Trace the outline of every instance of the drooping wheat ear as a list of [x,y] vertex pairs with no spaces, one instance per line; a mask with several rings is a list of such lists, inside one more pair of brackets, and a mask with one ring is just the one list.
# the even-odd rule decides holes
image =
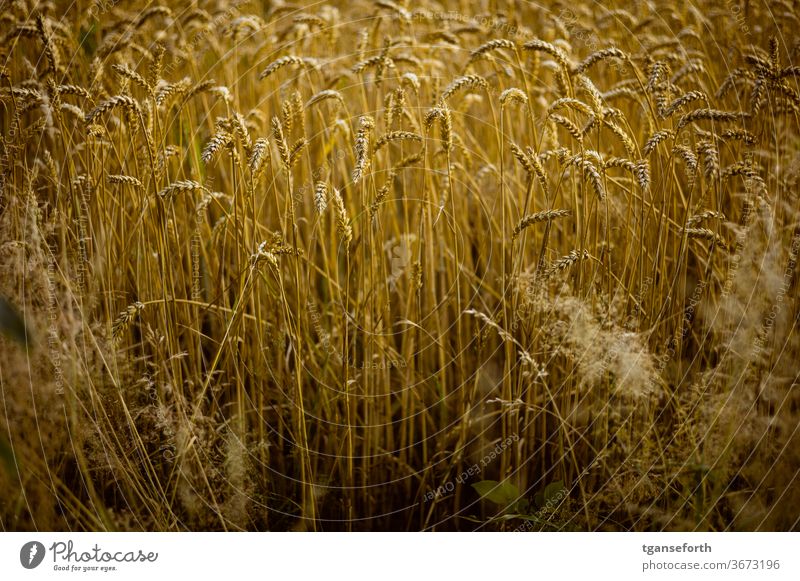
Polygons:
[[125,311],[122,311],[118,317],[112,322],[112,341],[117,342],[121,339],[122,335],[129,327],[134,320],[144,308],[144,304],[137,301],[127,307]]
[[597,116],[603,117],[606,109],[604,104],[602,95],[589,77],[582,75],[578,75],[577,78],[581,87],[590,98],[592,113]]
[[62,69],[57,47],[53,41],[51,28],[49,20],[40,13],[36,17],[36,28],[44,47],[49,69],[54,75],[60,73]]
[[511,50],[516,50],[516,43],[507,39],[496,39],[485,43],[471,52],[468,62],[468,65],[473,63],[475,61],[488,55],[493,52],[504,49]]
[[711,210],[705,210],[701,212],[692,216],[687,220],[686,227],[690,229],[696,226],[706,220],[711,219],[715,219],[726,220],[726,216],[722,213],[717,211]]
[[650,170],[649,161],[646,159],[642,159],[635,163],[634,173],[633,172],[639,186],[643,193],[648,192],[650,187]]
[[212,79],[208,79],[196,84],[189,89],[188,89],[183,98],[184,103],[191,99],[193,97],[207,91],[211,91],[216,85],[216,81]]
[[315,208],[318,214],[322,215],[327,207],[328,197],[328,187],[326,182],[322,181],[317,181],[315,189],[315,193],[314,200]]
[[376,141],[374,149],[375,152],[379,151],[383,146],[391,142],[406,140],[421,142],[424,138],[420,135],[412,132],[404,131],[392,131],[384,135]]
[[185,94],[189,89],[191,85],[191,80],[187,77],[186,77],[175,83],[169,84],[164,84],[161,88],[156,91],[156,105],[161,106],[171,103],[180,96]]
[[577,99],[570,97],[564,97],[557,99],[550,103],[547,108],[547,114],[549,115],[558,109],[565,108],[574,110],[589,116],[593,115],[593,111],[591,107],[585,103]]
[[712,241],[723,248],[727,248],[726,244],[722,238],[716,233],[710,229],[700,227],[702,228],[686,228],[684,229],[689,239],[700,239]]
[[567,131],[579,144],[583,142],[583,137],[582,130],[569,119],[559,114],[553,113],[548,116],[553,122],[565,128]]
[[550,277],[557,272],[566,270],[571,266],[581,260],[586,260],[590,258],[588,251],[584,250],[580,252],[573,250],[566,255],[554,261],[545,274],[546,277]]
[[299,91],[294,91],[289,100],[292,119],[297,122],[297,131],[301,137],[305,136],[305,118],[302,97]]
[[103,114],[116,108],[122,108],[127,111],[139,113],[140,109],[138,102],[126,95],[120,95],[109,98],[108,100],[101,103],[87,114],[85,120],[85,124],[92,124],[96,118]]
[[703,140],[697,143],[696,149],[698,153],[698,157],[702,157],[704,164],[704,174],[706,178],[713,179],[719,175],[719,153],[713,142],[709,140]]
[[210,163],[219,153],[224,148],[228,146],[232,142],[233,136],[228,132],[223,130],[215,134],[206,145],[201,154],[202,161],[206,164]]
[[686,166],[689,179],[691,185],[697,172],[698,160],[693,151],[684,145],[674,145],[672,151],[673,154],[681,158]]
[[689,103],[700,100],[701,100],[708,104],[708,97],[703,91],[690,91],[673,100],[660,114],[662,118],[669,118],[677,111]]
[[532,148],[528,147],[526,149],[527,157],[535,175],[546,198],[549,199],[550,195],[550,189],[545,172],[538,155],[534,152]]
[[280,121],[276,115],[271,120],[273,137],[275,140],[281,160],[285,169],[290,169],[290,150],[284,134],[283,128]]
[[751,91],[750,100],[750,112],[753,117],[757,116],[760,110],[765,97],[765,80],[760,76],[754,83]]
[[110,183],[120,184],[124,184],[132,186],[138,188],[143,188],[143,185],[139,179],[133,176],[123,175],[108,175],[107,178]]
[[555,59],[565,72],[569,72],[569,67],[567,55],[564,51],[548,42],[539,39],[535,39],[524,44],[523,47],[525,50],[543,52],[547,53]]
[[489,86],[486,80],[482,77],[478,75],[467,75],[455,79],[451,84],[447,86],[441,96],[441,101],[443,102],[460,90],[468,88],[480,88],[487,91],[489,90]]
[[384,184],[378,192],[374,201],[369,208],[369,212],[370,218],[374,219],[381,205],[388,195],[390,191],[397,174],[397,168],[392,168],[388,173]]
[[85,99],[91,99],[91,94],[84,88],[80,86],[71,84],[63,84],[58,86],[58,90],[59,94],[64,95],[75,95],[83,97]]
[[360,126],[355,143],[356,157],[356,162],[353,174],[353,182],[357,184],[369,166],[369,158],[370,138],[371,132],[374,127],[374,120],[369,116],[362,116],[360,120]]
[[313,106],[324,101],[332,99],[338,102],[339,104],[344,105],[344,99],[341,93],[335,90],[324,90],[317,93],[308,100],[304,105],[304,109],[308,109]]
[[401,6],[390,0],[376,0],[375,5],[379,7],[392,12],[403,19],[407,23],[411,21],[412,15],[409,11]]
[[186,193],[198,191],[207,191],[207,189],[198,182],[191,180],[183,180],[174,182],[158,192],[158,196],[167,201],[172,199],[180,193]]
[[524,106],[528,103],[528,99],[524,92],[517,88],[509,88],[501,93],[499,101],[502,109],[513,103],[517,103]]
[[151,94],[152,90],[146,80],[138,73],[129,68],[127,65],[112,64],[111,67],[117,74],[124,78],[132,81],[149,94]]
[[595,165],[588,159],[586,154],[579,154],[574,156],[571,162],[577,165],[583,170],[584,178],[590,182],[595,193],[599,200],[601,201],[605,200],[605,192],[603,186],[601,174]]
[[643,154],[647,156],[662,142],[667,139],[675,136],[671,130],[660,130],[655,132],[645,144],[643,150]]
[[236,111],[231,118],[231,123],[235,133],[244,150],[248,157],[250,156],[252,149],[252,140],[243,115]]
[[719,137],[726,141],[730,141],[739,140],[748,145],[755,145],[757,142],[756,136],[749,131],[744,129],[727,129]]
[[572,74],[576,75],[584,74],[589,68],[602,61],[612,58],[630,62],[628,55],[621,50],[615,47],[611,47],[605,49],[599,50],[591,54],[574,68],[573,67]]
[[254,144],[248,161],[248,165],[253,175],[257,175],[264,163],[270,157],[269,144],[267,138],[258,138]]
[[402,75],[401,80],[403,86],[409,85],[415,93],[419,92],[421,84],[420,83],[419,78],[415,73],[411,72],[407,72]]
[[441,110],[440,121],[441,140],[443,144],[443,148],[445,152],[451,152],[453,148],[453,141],[452,118],[450,110],[448,106],[445,102],[442,102],[440,109]]
[[133,23],[134,28],[139,28],[145,24],[148,20],[156,16],[162,16],[166,18],[172,17],[172,11],[168,7],[159,5],[151,7],[141,12],[132,23]]
[[529,176],[533,176],[535,171],[531,160],[529,157],[519,146],[512,142],[510,145],[510,149],[513,155]]
[[707,108],[703,108],[694,110],[682,116],[676,128],[676,133],[688,124],[702,120],[708,120],[720,122],[731,122],[742,118],[742,113],[730,112]]
[[296,66],[302,66],[308,69],[315,69],[319,65],[315,59],[299,57],[292,55],[288,55],[279,58],[266,67],[259,75],[258,79],[263,80],[267,78],[277,71],[289,65]]
[[304,137],[299,138],[292,147],[289,157],[289,168],[293,167],[308,144],[308,140]]
[[629,172],[633,175],[636,171],[636,163],[626,158],[612,157],[604,161],[602,167],[605,170],[613,168],[623,168]]
[[530,214],[524,217],[520,221],[515,227],[512,233],[512,239],[517,238],[520,233],[531,225],[541,222],[550,221],[571,215],[570,210],[558,209],[553,210],[551,209]]
[[334,188],[332,197],[336,219],[337,227],[337,231],[345,246],[348,248],[352,240],[352,229],[345,205],[341,195],[338,189]]
[[152,51],[152,58],[149,64],[148,69],[147,83],[151,91],[154,91],[159,82],[162,71],[164,55],[166,51],[165,46],[158,41]]

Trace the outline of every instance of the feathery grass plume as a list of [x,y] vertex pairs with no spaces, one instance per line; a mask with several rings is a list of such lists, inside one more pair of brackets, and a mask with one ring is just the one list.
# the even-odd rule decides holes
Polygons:
[[301,66],[308,69],[315,69],[319,65],[315,59],[298,57],[293,55],[286,55],[275,60],[262,71],[258,77],[260,81],[266,79],[274,73],[287,66]]
[[144,308],[144,304],[138,301],[136,301],[127,307],[126,310],[122,311],[112,324],[112,340],[116,343],[120,341],[124,333],[135,319],[141,312]]
[[326,182],[320,180],[316,183],[314,200],[315,208],[318,214],[322,215],[327,207],[328,197],[328,187]]
[[512,239],[516,239],[521,232],[530,226],[537,223],[546,221],[548,222],[563,217],[571,216],[570,210],[558,209],[550,209],[530,214],[522,218],[515,227],[512,233]]
[[138,113],[140,110],[138,102],[126,95],[119,95],[110,98],[103,102],[89,112],[84,119],[87,125],[92,124],[100,116],[116,108],[121,108],[128,111]]
[[336,100],[339,104],[344,105],[344,99],[342,95],[339,91],[329,89],[321,91],[312,96],[304,105],[304,109],[308,109],[316,104],[320,103],[327,100]]
[[386,134],[385,134],[375,142],[374,151],[375,152],[379,151],[383,146],[391,142],[397,141],[408,140],[420,142],[424,139],[422,136],[412,132],[404,131],[392,131]]
[[549,277],[557,272],[566,270],[567,269],[579,261],[586,260],[590,258],[588,251],[584,250],[580,252],[573,250],[566,255],[554,261],[546,272],[544,277]]
[[346,208],[342,196],[337,188],[333,188],[333,194],[332,198],[336,220],[337,231],[346,248],[351,244],[353,235],[352,229]]
[[125,175],[108,175],[107,178],[110,183],[130,185],[139,188],[143,188],[143,185],[139,179],[133,176]]
[[270,158],[269,143],[266,138],[258,138],[253,145],[251,153],[248,161],[248,165],[253,175],[258,173],[266,160]]
[[369,166],[370,135],[374,127],[374,120],[369,116],[361,116],[360,125],[355,144],[356,158],[356,162],[353,174],[353,182],[356,183],[362,178]]
[[572,73],[574,75],[581,75],[594,65],[602,61],[612,58],[630,62],[628,55],[621,50],[615,47],[612,47],[596,51],[590,55],[575,67],[573,68]]
[[673,138],[675,136],[671,130],[659,130],[654,133],[647,141],[643,149],[643,154],[646,156],[651,155],[650,154],[660,143],[669,138]]
[[517,88],[509,88],[502,92],[499,100],[502,108],[504,108],[515,102],[521,105],[527,105],[528,99],[524,92]]
[[169,200],[174,199],[174,197],[181,193],[186,193],[198,191],[207,191],[207,189],[198,182],[191,180],[180,180],[175,182],[174,182],[157,193],[159,197],[165,200]]
[[290,169],[291,153],[284,134],[283,128],[280,121],[276,115],[271,120],[273,137],[275,140],[282,163],[286,170]]
[[206,145],[201,154],[202,161],[207,164],[211,162],[219,153],[223,149],[232,143],[233,136],[228,132],[223,130],[215,134]]
[[493,52],[504,49],[515,51],[516,49],[516,43],[507,39],[496,39],[487,42],[471,52],[470,57],[468,61],[468,65],[479,59],[487,56]]
[[441,96],[441,102],[443,103],[458,91],[469,88],[479,88],[489,92],[489,86],[486,80],[482,76],[472,74],[460,77],[456,79],[447,86]]
[[710,219],[714,219],[727,220],[724,214],[720,212],[712,210],[705,210],[701,212],[692,216],[688,219],[686,224],[686,228],[690,229],[696,226],[706,220]]

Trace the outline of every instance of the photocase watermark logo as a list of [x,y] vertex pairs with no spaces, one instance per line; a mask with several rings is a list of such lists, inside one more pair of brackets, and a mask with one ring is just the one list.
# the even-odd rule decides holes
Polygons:
[[396,238],[384,244],[384,249],[389,256],[391,267],[391,273],[387,280],[389,287],[392,291],[396,290],[396,284],[405,272],[410,264],[412,256],[411,244],[416,240],[416,236],[412,234],[407,234]]
[[46,551],[44,545],[37,541],[31,541],[23,545],[20,551],[20,561],[23,567],[27,569],[33,569],[39,566],[42,562],[45,556]]

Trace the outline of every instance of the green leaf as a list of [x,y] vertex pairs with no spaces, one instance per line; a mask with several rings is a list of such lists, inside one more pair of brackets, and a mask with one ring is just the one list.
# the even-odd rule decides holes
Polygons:
[[553,506],[563,498],[566,489],[564,485],[563,481],[559,480],[551,483],[546,486],[543,493],[543,497],[544,503]]
[[516,486],[507,481],[499,482],[492,480],[485,480],[472,484],[472,487],[485,499],[496,504],[505,506],[513,503],[519,496],[519,491]]
[[25,322],[14,307],[6,300],[0,296],[0,331],[19,343],[24,344],[28,342],[27,332]]

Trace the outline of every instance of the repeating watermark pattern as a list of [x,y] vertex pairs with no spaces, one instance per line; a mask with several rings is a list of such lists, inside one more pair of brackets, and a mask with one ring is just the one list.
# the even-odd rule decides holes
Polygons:
[[457,484],[460,485],[466,482],[470,478],[477,475],[506,450],[510,446],[519,440],[519,435],[515,434],[500,442],[478,462],[465,469],[454,479],[449,481],[433,490],[428,491],[422,499],[426,502],[432,500],[437,499],[453,492]]
[[407,234],[393,239],[384,244],[384,249],[389,256],[391,267],[391,273],[387,280],[387,283],[391,291],[396,291],[397,282],[407,271],[411,262],[412,254],[412,243],[416,240],[416,236],[412,234]]

